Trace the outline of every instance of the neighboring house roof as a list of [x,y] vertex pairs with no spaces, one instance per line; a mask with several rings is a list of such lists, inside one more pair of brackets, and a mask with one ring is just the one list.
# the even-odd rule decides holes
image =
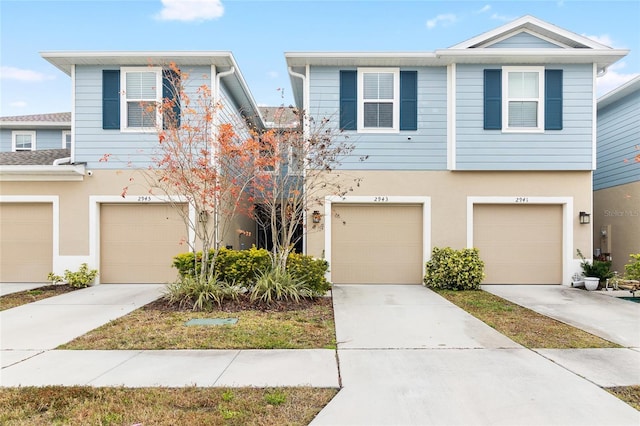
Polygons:
[[228,89],[229,93],[239,110],[258,127],[263,127],[263,121],[256,103],[236,62],[231,52],[223,51],[79,51],[72,52],[55,51],[41,52],[41,56],[71,77],[73,65],[129,66],[136,66],[152,64],[168,64],[173,62],[180,66],[215,66],[217,72],[223,73],[232,70],[233,72],[221,77]]
[[0,128],[4,128],[23,129],[27,128],[31,129],[40,128],[71,128],[71,112],[62,112],[60,113],[34,114],[30,115],[14,116],[0,117]]
[[70,150],[66,149],[51,149],[49,150],[21,151],[13,152],[0,152],[0,165],[18,165],[22,166],[29,165],[53,165],[54,161],[62,158],[66,158],[70,156]]
[[[306,66],[363,66],[378,67],[393,66],[397,67],[408,66],[446,66],[452,64],[535,64],[542,63],[565,64],[596,64],[599,72],[604,71],[607,67],[626,56],[629,51],[625,49],[614,49],[590,39],[555,26],[528,15],[446,49],[440,49],[433,52],[286,52],[285,56],[289,69],[296,105],[302,106],[303,85],[299,76],[290,73],[304,74]],[[492,45],[522,32],[526,32],[548,42],[553,47],[543,48],[491,48]]]
[[265,126],[269,128],[292,128],[300,125],[300,118],[297,113],[297,109],[291,106],[287,107],[283,106],[261,106],[259,108],[262,116],[265,122]]
[[603,108],[623,98],[636,91],[640,91],[640,74],[626,83],[621,85],[602,96],[598,99],[597,104],[598,109]]

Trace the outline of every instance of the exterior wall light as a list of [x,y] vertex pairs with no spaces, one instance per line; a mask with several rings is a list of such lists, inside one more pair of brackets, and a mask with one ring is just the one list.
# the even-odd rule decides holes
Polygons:
[[579,214],[579,218],[580,224],[590,224],[590,214],[587,213],[583,211],[582,210]]
[[319,211],[318,210],[314,210],[316,211],[313,211],[312,216],[313,223],[320,223],[321,221],[321,215]]

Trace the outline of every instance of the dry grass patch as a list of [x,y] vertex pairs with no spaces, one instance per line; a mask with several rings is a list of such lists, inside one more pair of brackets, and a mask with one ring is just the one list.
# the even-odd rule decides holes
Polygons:
[[636,409],[640,411],[640,386],[625,386],[623,387],[619,387],[605,388],[605,389]]
[[236,388],[232,389],[216,388],[119,388],[64,387],[0,388],[0,425],[15,425],[87,424],[94,425],[120,424],[125,425],[141,424],[150,425],[307,425],[317,414],[337,393],[337,389],[299,388],[258,389],[252,388]]
[[[320,298],[316,300],[282,306],[256,308],[235,304],[224,305],[223,309],[210,312],[197,312],[190,310],[181,310],[161,300],[148,305],[92,331],[60,347],[60,349],[107,350],[143,350],[186,349],[308,349],[323,348],[334,349],[336,345],[335,331],[331,298]],[[237,324],[231,325],[203,326],[185,326],[186,321],[202,318],[238,318]]]
[[621,346],[608,341],[579,329],[535,312],[482,290],[472,291],[458,291],[442,290],[437,293],[516,342],[528,348],[549,348],[562,349],[585,348],[617,348]]
[[49,285],[30,290],[10,294],[0,297],[0,311],[16,307],[48,298],[73,291],[78,289],[67,285],[58,284],[56,285]]

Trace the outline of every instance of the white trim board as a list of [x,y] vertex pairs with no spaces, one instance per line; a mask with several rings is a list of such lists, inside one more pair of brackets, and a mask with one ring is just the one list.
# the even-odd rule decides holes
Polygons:
[[[417,204],[422,205],[423,229],[423,246],[422,263],[421,267],[423,277],[425,270],[425,263],[430,258],[431,250],[431,197],[419,196],[375,196],[329,196],[325,197],[324,212],[325,223],[324,236],[324,242],[325,258],[329,263],[329,270],[326,275],[327,280],[331,283],[332,239],[332,204],[370,204],[374,205],[397,204]],[[376,201],[380,199],[384,199],[384,201]]]
[[562,205],[562,218],[563,216],[562,231],[563,244],[562,253],[562,285],[571,285],[571,276],[573,272],[573,236],[574,216],[573,197],[544,197],[520,195],[518,196],[498,196],[494,197],[490,196],[471,196],[467,197],[467,248],[474,248],[473,236],[474,230],[474,206],[477,204],[511,204],[534,205],[539,204]]

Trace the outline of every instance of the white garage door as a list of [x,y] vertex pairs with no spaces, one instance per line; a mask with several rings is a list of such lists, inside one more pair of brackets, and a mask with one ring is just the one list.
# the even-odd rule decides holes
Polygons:
[[1,203],[0,208],[0,282],[47,282],[47,274],[53,270],[53,218],[52,203]]
[[562,284],[562,205],[474,205],[474,246],[480,249],[480,256],[485,263],[485,284]]
[[356,204],[334,204],[332,210],[332,242],[331,267],[332,281],[339,284],[420,284],[422,280],[423,239],[422,222],[422,206],[393,204],[376,205]]
[[100,279],[102,283],[158,283],[173,282],[177,276],[177,270],[171,266],[173,257],[177,254],[188,251],[188,246],[180,243],[186,240],[187,234],[186,227],[175,208],[167,204],[102,204],[100,216]]

